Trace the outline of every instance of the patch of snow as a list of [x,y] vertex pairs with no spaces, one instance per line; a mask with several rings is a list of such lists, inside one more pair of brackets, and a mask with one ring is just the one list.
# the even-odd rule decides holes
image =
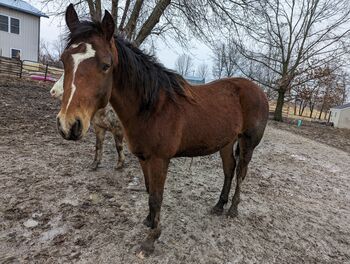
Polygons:
[[63,225],[63,227],[59,227],[53,228],[43,233],[42,234],[40,238],[41,241],[49,241],[56,237],[57,235],[64,234],[66,231],[66,229]]
[[29,219],[23,223],[24,226],[28,228],[36,227],[38,224],[38,222],[32,219]]

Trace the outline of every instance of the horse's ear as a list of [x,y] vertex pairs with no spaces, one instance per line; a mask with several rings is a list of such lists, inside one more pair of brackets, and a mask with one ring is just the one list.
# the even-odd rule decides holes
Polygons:
[[74,8],[74,5],[71,3],[67,8],[65,16],[66,22],[67,25],[70,31],[72,32],[75,28],[80,22],[77,14]]
[[115,28],[114,20],[111,14],[106,10],[105,9],[105,14],[102,21],[102,28],[106,37],[106,38],[109,42],[113,36]]

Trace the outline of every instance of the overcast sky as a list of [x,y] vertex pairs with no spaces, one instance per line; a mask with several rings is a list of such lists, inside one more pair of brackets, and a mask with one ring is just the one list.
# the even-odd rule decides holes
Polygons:
[[[158,58],[165,66],[169,68],[174,69],[175,62],[178,56],[184,53],[188,54],[193,58],[195,65],[194,70],[196,70],[198,65],[204,63],[208,64],[209,68],[209,75],[207,79],[211,79],[211,74],[212,64],[211,53],[210,49],[203,44],[193,39],[188,46],[188,50],[185,50],[178,45],[177,46],[176,42],[168,39],[169,47],[163,41],[159,40],[156,44],[156,54]],[[62,16],[62,18],[53,17],[47,18],[41,17],[41,38],[47,41],[52,42],[58,39],[58,37],[65,29],[65,23]],[[42,10],[42,4],[37,0],[31,0],[30,3],[38,9]]]

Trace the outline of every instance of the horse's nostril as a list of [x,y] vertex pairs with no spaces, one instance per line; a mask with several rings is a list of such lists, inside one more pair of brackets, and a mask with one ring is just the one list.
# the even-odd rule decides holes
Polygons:
[[76,121],[77,126],[79,130],[81,129],[82,125],[81,120],[78,118]]
[[70,133],[70,139],[73,140],[78,140],[80,138],[82,131],[82,123],[80,119],[78,117],[73,125],[72,125]]

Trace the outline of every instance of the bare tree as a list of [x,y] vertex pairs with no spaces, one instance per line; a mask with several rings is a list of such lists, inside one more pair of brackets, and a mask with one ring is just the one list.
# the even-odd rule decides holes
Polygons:
[[58,38],[59,39],[57,39],[51,43],[51,50],[54,55],[55,53],[55,57],[59,60],[59,59],[63,52],[66,46],[66,41],[63,35],[61,33]]
[[53,45],[49,42],[42,39],[40,41],[39,58],[39,62],[43,64],[49,64],[53,66],[56,66],[61,67],[60,57],[58,53],[56,53],[54,49],[52,47]]
[[219,79],[223,77],[224,65],[223,47],[221,45],[218,49],[214,49],[213,52],[213,64],[212,73],[214,78]]
[[[277,92],[277,105],[274,116],[275,120],[282,121],[282,110],[286,97],[289,93],[294,79],[306,69],[319,67],[336,61],[345,56],[349,45],[348,41],[350,33],[349,23],[350,19],[350,2],[346,0],[338,0],[334,1],[324,0],[263,0],[261,1],[245,1],[247,5],[236,5],[235,12],[231,12],[234,6],[217,1],[215,13],[222,15],[215,18],[226,25],[231,22],[231,31],[225,26],[218,33],[221,39],[225,36],[235,43],[238,52],[244,57],[258,65],[258,69],[270,74],[269,83],[257,76],[251,75],[251,78],[264,85],[269,86]],[[307,64],[310,59],[315,59],[316,64]],[[221,28],[217,26],[217,31]],[[234,31],[234,34],[228,34]]]
[[197,69],[197,76],[203,79],[204,79],[208,76],[209,70],[209,68],[207,64],[205,63],[203,63],[199,65]]
[[[159,35],[172,29],[171,22],[165,19],[161,19],[167,9],[171,5],[171,0],[148,1],[140,0],[131,1],[131,0],[120,1],[116,0],[105,1],[97,0],[88,0],[84,1],[78,0],[73,0],[72,2],[79,13],[84,16],[88,15],[92,20],[99,21],[101,20],[103,7],[109,10],[114,18],[116,26],[116,33],[120,32],[137,46],[140,46],[146,39],[148,37],[153,34]],[[61,0],[40,0],[49,10],[55,10],[49,13],[53,15],[60,15],[64,14],[65,8],[68,2]],[[158,23],[161,26],[157,27]]]
[[189,75],[193,70],[193,66],[194,66],[192,58],[189,55],[185,54],[181,54],[177,59],[175,63],[175,68],[178,73],[184,76]]
[[297,102],[299,105],[299,111],[298,113],[301,117],[307,105],[311,111],[309,117],[312,118],[315,107],[319,108],[319,114],[318,118],[320,119],[323,112],[327,113],[329,111],[330,107],[344,103],[347,96],[347,80],[348,76],[346,72],[336,64],[328,65],[309,70],[297,76],[293,81],[293,88],[292,92],[294,95],[294,112],[296,115]]
[[236,75],[240,75],[242,71],[240,68],[242,68],[246,66],[243,61],[245,59],[237,51],[236,47],[234,43],[230,41],[226,43],[221,42],[213,47],[213,52],[214,56],[213,57],[213,63],[214,61],[213,69],[213,73],[214,77],[218,78],[225,77],[231,77]]

